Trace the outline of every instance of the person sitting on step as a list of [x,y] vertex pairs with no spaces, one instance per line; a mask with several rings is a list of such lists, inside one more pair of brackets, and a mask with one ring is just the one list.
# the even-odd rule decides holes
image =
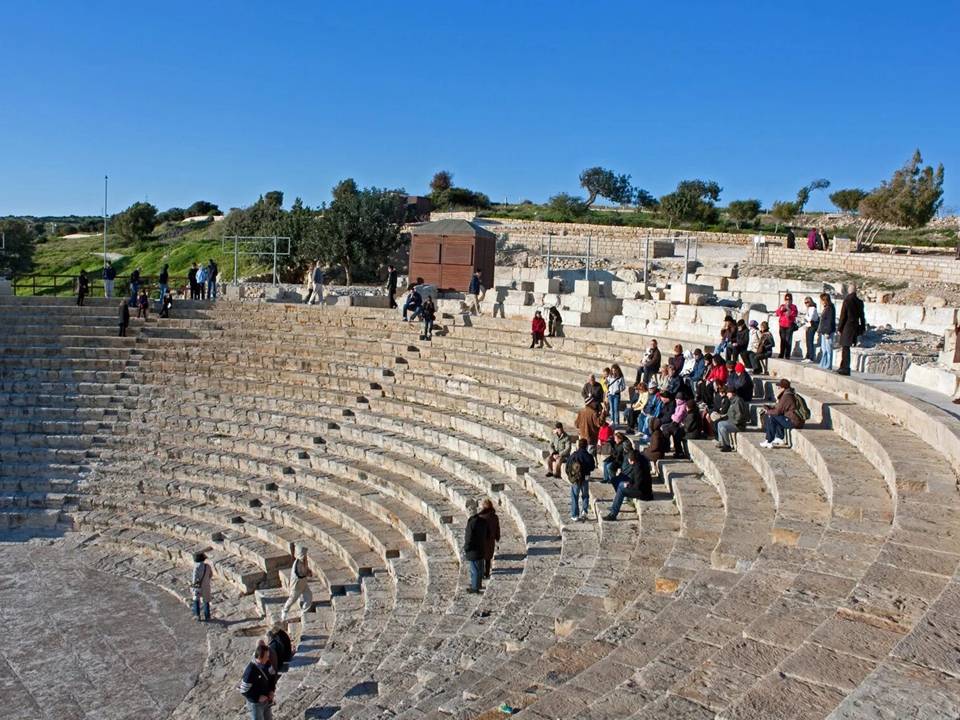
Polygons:
[[631,451],[627,457],[627,464],[623,471],[616,479],[616,493],[608,514],[603,519],[607,521],[616,521],[623,502],[627,498],[633,498],[648,501],[653,500],[651,473],[649,460],[643,455],[636,451]]
[[781,447],[786,446],[785,431],[789,429],[799,428],[803,426],[803,422],[797,412],[797,400],[789,380],[784,378],[779,381],[777,388],[777,401],[775,406],[765,406],[765,428],[766,440],[759,445],[764,448]]
[[630,394],[630,401],[625,410],[626,432],[637,432],[638,421],[649,398],[649,393],[646,384],[641,381],[632,388]]
[[723,452],[729,452],[733,450],[733,435],[746,429],[749,419],[749,406],[733,387],[727,386],[724,391],[729,403],[725,413],[717,418],[715,427],[717,439],[716,446]]
[[545,462],[547,470],[546,476],[560,478],[561,476],[561,469],[565,463],[572,449],[571,439],[566,432],[562,423],[558,421],[555,425],[549,441]]
[[625,458],[628,453],[633,451],[633,445],[623,432],[617,430],[613,436],[610,455],[604,459],[602,469],[602,482],[613,484],[615,478],[622,470],[625,464]]
[[651,463],[655,463],[663,458],[669,449],[669,442],[667,438],[661,430],[661,422],[658,418],[654,418],[649,421],[650,438],[646,448],[644,449],[643,454]]
[[402,321],[408,322],[408,312],[411,313],[411,320],[415,320],[420,317],[423,300],[422,296],[419,291],[416,284],[410,286],[409,290],[402,309]]

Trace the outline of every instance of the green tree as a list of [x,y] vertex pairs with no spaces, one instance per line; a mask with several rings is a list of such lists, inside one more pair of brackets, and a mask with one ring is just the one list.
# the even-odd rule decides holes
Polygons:
[[403,244],[401,232],[406,210],[406,191],[371,188],[359,189],[353,179],[340,182],[334,189],[332,202],[323,212],[317,224],[316,237],[318,255],[328,263],[342,265],[348,285],[355,280],[374,276],[376,272]]
[[32,261],[37,235],[34,226],[21,219],[0,219],[0,231],[4,238],[3,248],[0,252],[0,277],[29,272],[32,266]]
[[442,170],[434,174],[430,184],[431,193],[441,193],[448,190],[452,187],[453,174],[450,171]]
[[741,224],[753,222],[759,214],[761,210],[761,204],[759,200],[752,199],[740,200],[730,202],[727,208],[728,215],[735,223],[738,230],[741,228]]
[[935,169],[931,166],[922,167],[923,160],[919,150],[916,150],[911,159],[902,167],[895,172],[890,180],[884,182],[865,197],[860,204],[860,214],[865,218],[902,227],[915,228],[924,226],[933,218],[942,204],[944,172],[942,163]]
[[715,181],[691,180],[679,182],[675,192],[660,197],[660,212],[670,220],[671,227],[674,223],[683,222],[698,222],[704,224],[716,222],[718,214],[715,204],[719,199],[722,189]]
[[579,177],[580,184],[589,194],[585,204],[592,206],[598,197],[603,197],[619,204],[630,204],[633,198],[634,191],[630,183],[630,175],[617,175],[612,171],[598,166],[583,170]]
[[854,213],[858,210],[860,204],[867,194],[863,189],[856,188],[838,190],[829,196],[830,202],[843,212]]
[[827,179],[819,179],[813,181],[799,190],[798,190],[795,204],[796,208],[796,214],[802,213],[810,197],[811,191],[829,188],[830,183]]
[[142,243],[150,236],[157,223],[157,208],[150,203],[142,202],[137,202],[114,217],[111,224],[114,231],[129,242]]
[[[221,214],[219,207],[215,204],[207,201],[199,200],[190,205],[185,211],[185,216],[189,217],[198,216],[208,216]],[[282,206],[282,193],[280,193],[280,203]]]
[[655,210],[659,205],[659,201],[650,193],[644,189],[637,188],[635,192],[634,197],[634,203],[638,210],[647,209]]
[[789,223],[798,213],[797,204],[790,201],[774,201],[770,214],[778,221],[775,232],[779,230],[779,223]]
[[450,187],[445,190],[431,193],[431,200],[434,207],[441,210],[448,209],[474,209],[478,210],[490,208],[490,198],[483,193],[470,190],[466,188]]
[[156,217],[156,221],[157,225],[168,222],[178,222],[182,220],[187,216],[186,211],[182,208],[174,207],[159,213]]
[[262,198],[263,202],[272,207],[281,208],[283,205],[283,200],[284,196],[283,192],[274,190],[266,193]]
[[549,198],[546,207],[546,213],[547,217],[550,221],[561,222],[571,222],[586,215],[589,211],[589,207],[582,197],[571,195],[567,193],[559,193]]

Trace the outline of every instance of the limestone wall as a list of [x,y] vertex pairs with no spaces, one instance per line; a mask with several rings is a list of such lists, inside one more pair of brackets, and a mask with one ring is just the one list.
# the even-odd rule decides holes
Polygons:
[[960,284],[960,262],[948,256],[889,255],[876,253],[853,253],[813,252],[806,249],[788,249],[769,246],[765,248],[751,248],[747,257],[748,262],[785,268],[794,267],[835,270],[847,273],[890,280],[904,280],[918,282],[943,282]]

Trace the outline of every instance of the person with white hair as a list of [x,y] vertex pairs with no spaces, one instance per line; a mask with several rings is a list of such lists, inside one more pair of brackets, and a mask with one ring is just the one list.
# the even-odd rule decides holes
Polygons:
[[309,580],[313,574],[308,561],[306,547],[301,545],[296,547],[296,555],[290,571],[290,594],[281,612],[281,622],[286,622],[290,611],[299,600],[301,611],[301,625],[304,629],[306,622],[306,614],[312,606],[312,592],[309,586]]

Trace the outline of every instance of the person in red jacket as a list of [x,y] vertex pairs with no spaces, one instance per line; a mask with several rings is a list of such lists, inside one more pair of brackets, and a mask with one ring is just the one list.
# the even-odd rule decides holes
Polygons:
[[532,338],[530,348],[538,347],[542,349],[546,343],[546,347],[551,347],[545,339],[546,323],[539,309],[532,318],[531,331]]
[[797,307],[792,300],[792,294],[786,293],[784,296],[784,302],[777,308],[776,313],[778,319],[780,343],[779,353],[778,357],[781,359],[791,359],[793,348],[793,334],[797,327],[796,322],[798,315],[798,311]]

